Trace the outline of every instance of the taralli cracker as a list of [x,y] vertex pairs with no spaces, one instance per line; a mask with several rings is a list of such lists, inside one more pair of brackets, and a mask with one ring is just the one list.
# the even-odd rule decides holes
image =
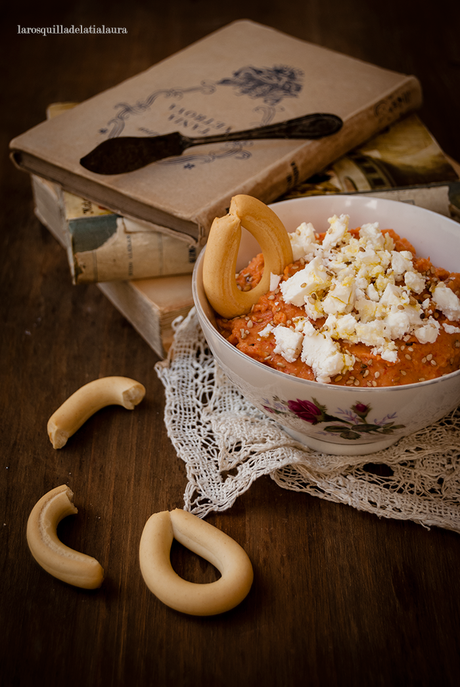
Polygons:
[[83,386],[68,398],[53,414],[48,421],[47,430],[51,442],[56,449],[62,448],[67,442],[68,438],[74,434],[94,413],[108,405],[120,405],[127,409],[131,410],[142,401],[145,395],[145,387],[134,379],[118,376],[110,376],[95,380]]
[[[288,234],[283,224],[276,214],[262,202],[250,196],[237,194],[231,201],[229,212],[225,217],[214,219],[207,242],[203,265],[203,283],[206,296],[216,312],[223,317],[230,318],[248,313],[263,293],[268,291],[270,284],[270,274],[280,274],[293,259],[292,249]],[[235,280],[236,266],[242,226],[250,232],[259,243],[264,257],[264,269],[262,277],[258,285],[249,292],[240,291]]]
[[40,566],[51,575],[69,584],[86,589],[95,589],[101,586],[104,576],[104,570],[96,559],[66,546],[59,539],[57,533],[57,527],[60,521],[67,516],[79,512],[73,503],[73,492],[65,485],[61,485],[45,494],[36,504],[29,515],[27,526],[27,542],[33,556]]
[[[239,544],[226,534],[194,515],[179,509],[170,512],[166,511],[153,514],[145,524],[140,543],[139,556],[141,572],[145,582],[152,593],[166,605],[176,610],[190,615],[207,616],[223,613],[237,606],[249,593],[253,580],[253,569],[248,556]],[[207,560],[220,571],[221,577],[213,583],[199,584],[184,580],[171,568],[170,551],[173,539]]]

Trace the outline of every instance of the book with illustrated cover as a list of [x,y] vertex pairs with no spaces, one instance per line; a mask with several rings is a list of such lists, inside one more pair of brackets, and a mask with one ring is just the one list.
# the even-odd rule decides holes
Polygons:
[[[417,78],[381,68],[290,36],[252,21],[240,20],[226,26],[139,74],[16,137],[10,144],[12,158],[18,166],[45,179],[58,183],[67,191],[87,199],[129,219],[149,222],[168,232],[173,231],[186,236],[197,246],[203,245],[213,219],[224,214],[233,195],[246,192],[268,203],[289,191],[300,181],[320,171],[337,159],[421,104],[421,88]],[[343,120],[343,127],[335,134],[316,140],[277,140],[237,141],[197,146],[176,157],[164,159],[133,172],[111,176],[88,172],[78,161],[103,141],[118,136],[144,136],[177,131],[193,137],[252,128],[311,114],[334,114]]]

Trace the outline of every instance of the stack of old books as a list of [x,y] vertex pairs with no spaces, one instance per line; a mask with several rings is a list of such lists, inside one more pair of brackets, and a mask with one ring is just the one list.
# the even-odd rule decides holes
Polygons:
[[[421,86],[416,78],[389,71],[291,37],[260,24],[244,20],[234,22],[135,77],[83,103],[53,104],[45,121],[10,142],[12,158],[17,165],[31,174],[37,216],[66,248],[73,284],[95,282],[159,355],[164,356],[172,340],[172,321],[192,308],[191,275],[196,257],[204,245],[213,218],[225,214],[234,193],[248,193],[268,202],[303,195],[334,193],[368,193],[411,202],[454,217],[459,211],[459,177],[456,170],[414,112],[421,105]],[[315,113],[332,113],[344,122],[338,133],[315,140],[268,139],[199,145],[176,157],[170,157],[125,174],[106,175],[88,171],[79,161],[102,141],[121,136],[148,136],[176,131],[195,137],[251,128]]]

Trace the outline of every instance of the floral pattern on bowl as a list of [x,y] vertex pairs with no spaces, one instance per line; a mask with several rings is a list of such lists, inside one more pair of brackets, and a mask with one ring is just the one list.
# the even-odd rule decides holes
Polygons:
[[311,425],[317,425],[327,423],[325,427],[317,428],[326,433],[337,435],[346,440],[356,440],[368,435],[390,435],[397,430],[404,429],[405,425],[395,424],[397,413],[387,415],[379,421],[374,418],[373,422],[368,422],[368,416],[372,409],[370,405],[357,402],[349,410],[337,409],[334,415],[330,414],[325,406],[320,403],[313,397],[311,401],[299,399],[284,401],[275,396],[272,402],[265,398],[263,407],[269,414],[296,417]]

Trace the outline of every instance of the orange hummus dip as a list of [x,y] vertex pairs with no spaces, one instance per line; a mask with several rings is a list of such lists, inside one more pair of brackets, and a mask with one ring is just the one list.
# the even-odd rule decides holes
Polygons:
[[[312,225],[302,225],[309,253],[286,267],[283,274],[274,278],[272,289],[260,298],[248,314],[228,320],[217,318],[218,330],[233,345],[254,359],[275,369],[300,378],[346,386],[377,387],[403,385],[431,380],[460,369],[460,275],[432,265],[430,259],[417,257],[413,246],[390,229],[380,230],[376,224],[348,230],[348,216],[330,219],[330,229],[325,234],[315,234]],[[238,289],[249,291],[259,282],[264,268],[263,254],[259,254],[237,276]],[[324,336],[324,363],[327,368],[329,353],[339,361],[337,366],[322,372],[313,362],[315,353],[305,352],[306,330],[314,339]],[[308,265],[316,280],[313,286],[307,284],[307,276],[286,283],[296,275],[308,274]],[[346,295],[334,304],[333,295],[344,291]],[[326,242],[336,253],[325,253]],[[312,265],[315,258],[319,267],[314,271]],[[285,341],[295,341],[295,350]],[[340,267],[348,271],[345,279]],[[280,332],[283,336],[281,343],[277,336]],[[316,348],[321,352],[321,340]],[[369,263],[362,263],[363,255]],[[381,332],[375,339],[375,331]]]

